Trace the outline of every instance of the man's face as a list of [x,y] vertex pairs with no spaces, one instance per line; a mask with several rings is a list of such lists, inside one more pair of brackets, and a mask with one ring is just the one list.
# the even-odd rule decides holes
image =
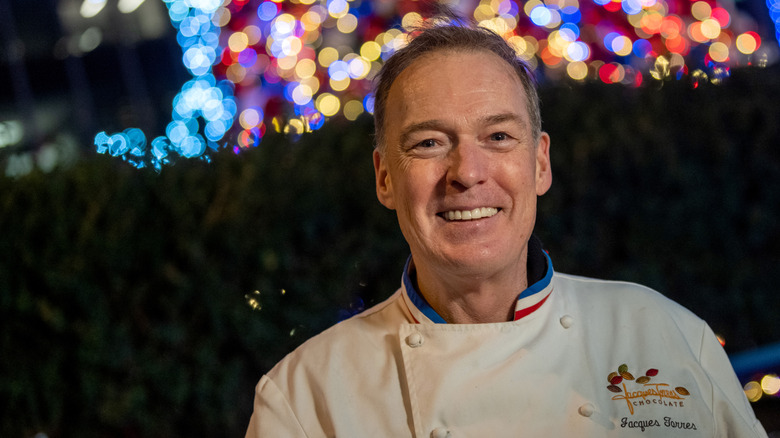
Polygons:
[[409,245],[418,269],[445,275],[490,276],[524,268],[528,240],[534,228],[537,196],[546,193],[551,183],[548,134],[543,133],[538,143],[534,143],[522,84],[510,65],[493,53],[440,51],[424,55],[403,71],[394,82],[387,97],[384,152],[374,151],[377,191],[380,202],[388,208],[396,210],[400,227]]

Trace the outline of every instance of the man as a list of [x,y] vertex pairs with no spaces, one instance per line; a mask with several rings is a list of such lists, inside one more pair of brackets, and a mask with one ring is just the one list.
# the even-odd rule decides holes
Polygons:
[[424,30],[385,63],[377,85],[375,111],[377,147],[373,154],[378,201],[395,212],[411,251],[399,290],[388,300],[321,333],[287,356],[259,382],[247,437],[599,437],[612,436],[765,437],[719,344],[705,322],[657,293],[637,285],[580,278],[554,272],[551,261],[533,234],[537,199],[551,187],[550,138],[541,129],[537,94],[525,65],[498,35],[483,29],[439,24]]

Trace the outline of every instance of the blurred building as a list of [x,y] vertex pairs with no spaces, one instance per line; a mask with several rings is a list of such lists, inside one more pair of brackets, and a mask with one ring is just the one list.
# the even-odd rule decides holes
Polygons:
[[181,56],[164,3],[156,0],[41,0],[33,3],[25,0],[0,0],[0,41],[2,45],[0,68],[0,168],[8,176],[26,173],[35,166],[46,172],[75,160],[80,154],[94,150],[90,140],[98,130],[135,126],[157,131],[170,111],[170,101],[178,85],[188,77],[178,60]]

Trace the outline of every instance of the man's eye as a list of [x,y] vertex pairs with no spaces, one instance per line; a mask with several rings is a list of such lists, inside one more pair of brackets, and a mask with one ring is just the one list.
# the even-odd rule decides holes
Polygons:
[[430,148],[436,146],[436,141],[432,139],[427,139],[420,142],[415,146],[425,148]]
[[503,141],[508,139],[508,135],[506,133],[502,132],[498,132],[497,133],[493,133],[490,137],[492,141]]

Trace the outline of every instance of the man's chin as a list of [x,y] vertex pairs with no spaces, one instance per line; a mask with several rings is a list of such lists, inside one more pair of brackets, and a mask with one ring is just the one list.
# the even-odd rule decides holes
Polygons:
[[469,254],[463,253],[451,255],[442,260],[440,264],[441,270],[452,276],[468,278],[481,278],[494,276],[504,270],[512,269],[512,266],[507,264],[509,258],[487,251],[480,253],[478,252]]

